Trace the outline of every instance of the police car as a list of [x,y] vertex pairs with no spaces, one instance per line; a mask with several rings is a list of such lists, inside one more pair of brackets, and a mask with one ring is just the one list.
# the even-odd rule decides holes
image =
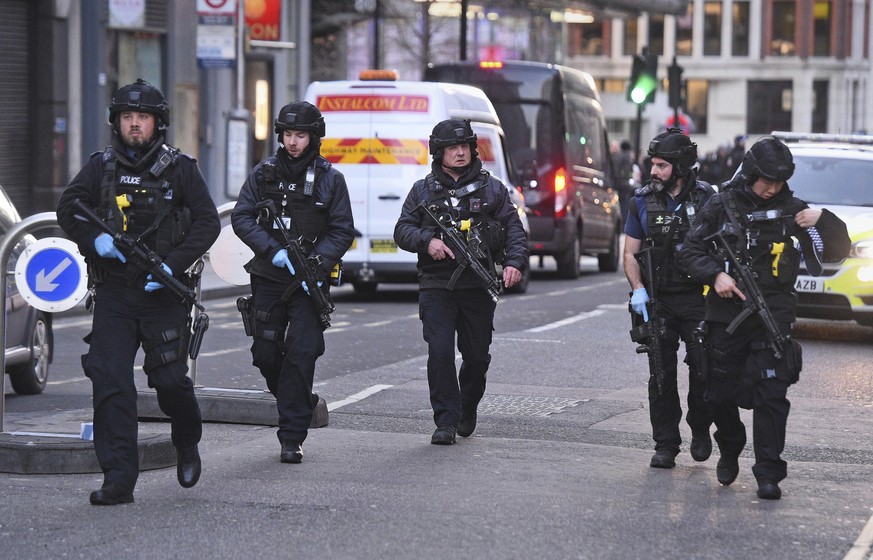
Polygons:
[[824,273],[818,277],[810,276],[803,267],[795,285],[798,296],[798,315],[802,317],[838,320],[854,320],[863,325],[873,326],[873,136],[861,135],[802,134],[776,131],[773,135],[783,140],[791,150],[795,165],[795,171],[788,183],[796,196],[814,207],[825,207],[843,220],[847,225],[852,244],[849,256],[839,263],[824,263]]

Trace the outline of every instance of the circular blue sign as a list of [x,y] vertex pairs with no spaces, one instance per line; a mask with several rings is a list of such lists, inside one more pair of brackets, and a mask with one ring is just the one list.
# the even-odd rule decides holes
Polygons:
[[76,290],[81,280],[81,272],[75,261],[75,257],[66,251],[58,248],[47,248],[35,254],[27,264],[25,276],[27,284],[31,291],[40,298],[50,302],[59,301],[70,297]]

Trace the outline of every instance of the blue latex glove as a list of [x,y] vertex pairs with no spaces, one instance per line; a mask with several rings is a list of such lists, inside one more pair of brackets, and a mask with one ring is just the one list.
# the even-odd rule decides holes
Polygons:
[[[307,284],[304,280],[303,282],[302,280],[301,285],[306,294],[309,295],[309,289]],[[318,280],[317,285],[319,288],[323,285],[323,281],[319,281]]]
[[630,300],[630,304],[634,312],[643,316],[644,323],[649,321],[646,305],[650,300],[650,299],[644,287],[634,289]]
[[287,249],[283,248],[276,253],[272,259],[272,264],[277,267],[280,268],[284,267],[288,269],[293,276],[295,274],[295,270],[289,259]]
[[94,240],[94,246],[97,253],[104,258],[116,258],[122,262],[126,262],[126,258],[124,256],[115,245],[113,237],[107,233],[103,232]]
[[[146,283],[144,288],[146,292],[153,292],[164,287],[164,286],[161,282],[151,281],[153,277],[150,273],[146,279],[150,281]],[[172,270],[165,263],[161,263],[161,267],[170,275],[172,276]]]

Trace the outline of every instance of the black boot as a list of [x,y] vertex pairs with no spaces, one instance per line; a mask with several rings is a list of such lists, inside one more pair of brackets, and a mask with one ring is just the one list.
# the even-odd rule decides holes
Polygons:
[[675,467],[675,458],[678,453],[676,451],[668,449],[658,449],[652,457],[650,461],[650,467],[668,469]]
[[296,464],[301,463],[303,458],[302,445],[296,441],[291,440],[281,443],[280,461],[283,463],[292,463]]
[[197,445],[186,448],[177,448],[177,478],[180,485],[185,488],[192,488],[198,481],[201,474],[201,461]]
[[716,472],[719,483],[726,486],[732,484],[737,477],[739,472],[738,457],[734,456],[722,456],[717,463]]
[[432,436],[431,443],[437,445],[451,445],[455,443],[456,428],[453,426],[441,426],[435,430]]
[[690,453],[693,459],[699,462],[706,461],[710,456],[712,452],[712,442],[708,432],[704,432],[697,434],[692,432],[692,438],[690,446]]
[[459,423],[457,430],[457,435],[464,437],[469,437],[475,430],[477,422],[477,409],[475,408],[464,410],[466,409],[462,408]]
[[114,505],[130,503],[134,502],[133,492],[113,483],[107,483],[100,489],[95,491],[90,494],[90,503],[93,505]]
[[775,482],[764,480],[760,480],[758,484],[757,496],[762,499],[777,500],[781,498],[782,492],[777,483]]

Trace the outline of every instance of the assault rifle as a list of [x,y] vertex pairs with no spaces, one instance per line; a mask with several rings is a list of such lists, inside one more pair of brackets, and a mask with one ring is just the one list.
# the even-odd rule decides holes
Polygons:
[[196,292],[168,273],[162,266],[162,259],[139,239],[134,238],[123,232],[116,232],[106,223],[102,221],[92,209],[77,199],[74,203],[76,214],[113,237],[115,245],[126,257],[130,263],[152,275],[153,280],[162,284],[182,301],[195,306],[201,311],[206,310],[197,300]]
[[[488,254],[482,247],[482,241],[477,230],[469,228],[467,224],[460,224],[452,217],[450,212],[445,212],[438,216],[434,213],[440,209],[436,204],[428,205],[423,201],[420,206],[425,212],[438,226],[442,234],[443,241],[447,243],[454,254],[458,265],[448,284],[448,288],[452,290],[461,273],[468,268],[482,281],[490,297],[496,304],[499,300],[499,292],[502,286],[495,275],[490,272],[479,262],[479,258],[488,258]],[[461,232],[465,225],[471,230],[467,241],[464,240]]]
[[268,199],[257,203],[256,208],[266,213],[267,220],[272,220],[276,228],[281,232],[285,242],[284,248],[287,250],[289,259],[295,271],[295,280],[291,287],[292,289],[305,284],[306,291],[316,306],[322,326],[326,329],[330,327],[330,314],[336,309],[328,293],[321,290],[319,283],[327,281],[328,278],[320,279],[316,269],[321,263],[321,256],[315,256],[307,257],[302,244],[307,241],[302,237],[293,239],[281,215],[277,212],[274,201]]
[[708,241],[715,240],[737,274],[741,291],[745,294],[746,298],[743,311],[729,324],[726,331],[731,334],[735,331],[744,320],[754,313],[757,313],[767,333],[768,344],[772,350],[776,359],[781,359],[789,342],[788,338],[780,331],[776,322],[756,281],[755,275],[750,266],[740,261],[720,230],[704,239]]
[[650,374],[654,377],[659,395],[663,395],[665,376],[662,358],[662,339],[666,331],[665,320],[659,316],[659,309],[657,291],[657,271],[654,267],[652,253],[654,249],[652,246],[647,246],[634,256],[640,264],[643,278],[650,297],[648,313],[649,317],[648,322],[642,322],[639,315],[631,308],[632,326],[630,333],[632,341],[639,344],[635,352],[639,354],[646,353],[648,357],[649,368]]

